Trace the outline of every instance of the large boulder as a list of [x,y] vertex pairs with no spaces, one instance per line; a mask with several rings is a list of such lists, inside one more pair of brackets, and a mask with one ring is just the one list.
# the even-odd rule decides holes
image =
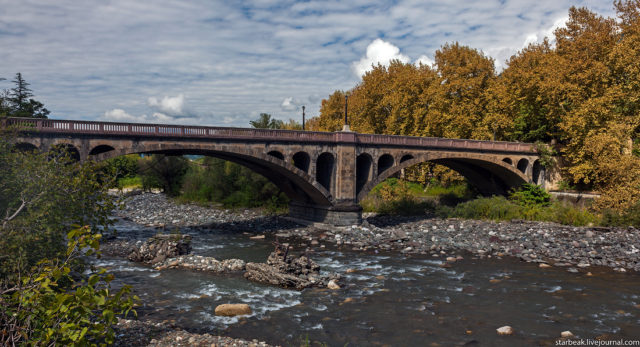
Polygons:
[[142,262],[150,264],[156,264],[164,261],[168,258],[173,258],[181,255],[188,254],[191,250],[191,235],[173,234],[159,234],[150,238],[137,247],[129,254],[128,259],[137,262]]
[[227,316],[248,315],[252,313],[251,308],[246,304],[220,304],[215,309],[215,315],[222,316]]

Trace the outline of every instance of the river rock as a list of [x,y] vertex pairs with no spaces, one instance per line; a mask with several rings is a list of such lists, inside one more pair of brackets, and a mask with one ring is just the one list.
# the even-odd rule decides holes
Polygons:
[[332,290],[336,290],[341,288],[336,282],[335,280],[330,280],[327,285],[327,289],[328,288]]
[[168,258],[173,258],[184,254],[188,254],[191,250],[191,235],[173,234],[159,234],[150,238],[137,247],[129,254],[128,259],[132,261],[153,264],[159,263],[164,261]]
[[561,337],[564,338],[570,338],[574,337],[574,334],[570,331],[565,331],[561,332]]
[[504,326],[497,329],[496,330],[499,336],[500,335],[513,335],[514,331],[512,327],[510,326]]
[[252,313],[252,311],[248,304],[220,304],[215,309],[215,315],[222,316],[227,316],[248,315]]
[[154,265],[156,270],[163,270],[169,268],[184,268],[192,270],[204,271],[216,273],[225,273],[245,270],[245,262],[240,259],[230,259],[218,260],[212,257],[207,257],[196,255],[186,255],[167,259],[165,261]]
[[305,255],[295,256],[289,253],[289,246],[278,245],[275,251],[270,254],[266,263],[247,263],[244,277],[251,281],[279,286],[285,288],[294,288],[298,290],[313,286],[326,287],[331,280],[337,280],[338,276],[334,275],[324,276],[320,275],[320,269],[319,265]]

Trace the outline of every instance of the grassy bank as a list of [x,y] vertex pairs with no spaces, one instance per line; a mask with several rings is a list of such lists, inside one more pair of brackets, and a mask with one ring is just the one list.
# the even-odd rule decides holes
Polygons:
[[433,182],[428,186],[391,178],[375,187],[361,203],[364,212],[374,212],[393,215],[417,215],[428,214],[444,218],[455,218],[476,219],[500,221],[516,220],[549,221],[567,225],[584,226],[590,225],[607,226],[640,226],[640,203],[633,208],[622,213],[611,211],[595,211],[588,208],[581,208],[552,200],[548,193],[538,187],[531,185],[526,185],[517,190],[512,191],[509,196],[478,197],[476,192],[465,184],[457,184],[449,186],[443,186]]

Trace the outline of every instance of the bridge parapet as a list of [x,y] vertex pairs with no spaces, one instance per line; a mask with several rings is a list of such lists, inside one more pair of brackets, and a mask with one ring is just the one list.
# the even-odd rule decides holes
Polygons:
[[6,125],[11,126],[23,131],[34,131],[44,133],[88,134],[130,136],[159,137],[219,138],[243,140],[250,140],[254,139],[263,140],[307,142],[344,143],[352,143],[362,145],[372,145],[453,149],[483,151],[496,151],[526,153],[537,153],[534,144],[497,141],[492,141],[427,137],[419,137],[373,134],[365,134],[350,132],[319,132],[287,130],[198,126],[190,126],[158,124],[125,123],[67,120],[19,118],[6,118]]

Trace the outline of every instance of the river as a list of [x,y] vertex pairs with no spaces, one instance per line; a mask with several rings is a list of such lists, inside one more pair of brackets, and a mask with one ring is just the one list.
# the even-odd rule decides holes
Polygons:
[[[157,271],[147,266],[112,257],[95,260],[93,264],[106,267],[116,275],[116,284],[128,283],[143,302],[138,311],[140,319],[171,322],[188,331],[223,335],[264,341],[285,346],[319,342],[331,346],[378,346],[525,345],[553,345],[562,331],[569,330],[579,338],[592,339],[597,337],[640,340],[640,277],[635,273],[619,274],[607,269],[591,268],[592,276],[569,273],[564,268],[540,269],[535,265],[512,259],[477,259],[469,254],[460,254],[465,258],[448,267],[443,267],[444,259],[421,255],[406,256],[398,253],[359,252],[328,246],[322,249],[316,248],[310,255],[324,270],[342,274],[341,290],[308,289],[301,292],[253,283],[244,279],[241,273],[222,275],[176,269]],[[215,257],[219,259],[237,258],[262,263],[273,249],[271,235],[262,240],[252,240],[247,234],[224,232],[205,232],[183,227],[181,231],[193,237],[193,254]],[[157,231],[119,219],[115,226],[121,238],[146,239]],[[253,310],[252,316],[234,317],[218,317],[213,314],[215,307],[224,303],[248,303]],[[497,336],[496,329],[505,325],[512,326],[515,332],[513,336]]]

